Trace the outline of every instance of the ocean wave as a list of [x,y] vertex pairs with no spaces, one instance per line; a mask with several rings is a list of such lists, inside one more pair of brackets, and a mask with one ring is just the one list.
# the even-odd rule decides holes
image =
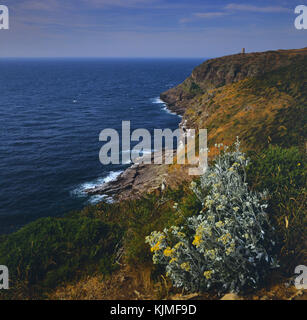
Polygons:
[[[71,193],[72,196],[80,198],[87,198],[88,194],[84,191],[90,189],[91,189],[109,182],[116,180],[117,178],[123,171],[111,171],[106,177],[98,178],[93,181],[83,183],[73,190]],[[93,195],[88,198],[88,203],[93,204],[95,204],[102,201],[110,202],[111,198],[106,195]]]
[[173,112],[167,108],[167,107],[166,103],[162,100],[161,101],[160,97],[156,97],[156,98],[151,99],[151,102],[154,104],[160,104],[162,108],[162,110],[163,110],[169,114],[177,116],[181,118],[182,118],[182,116],[177,114],[178,113]]
[[150,100],[153,102],[151,103],[156,104],[165,104],[165,102],[164,101],[159,98],[161,97],[157,97]]
[[[141,151],[143,152],[141,152],[134,150],[124,150],[120,153],[124,154],[128,154],[126,153],[130,154],[131,152],[131,157],[133,156],[134,157],[141,157],[145,156],[150,155],[155,152],[155,150],[145,149],[143,150]],[[131,159],[129,160],[128,160],[122,163],[125,165],[130,164],[132,164],[132,163]],[[140,155],[141,154],[143,155]]]
[[113,203],[113,198],[106,195],[94,195],[90,197],[90,199],[86,202],[88,203],[94,205],[99,203],[103,201],[109,203]]

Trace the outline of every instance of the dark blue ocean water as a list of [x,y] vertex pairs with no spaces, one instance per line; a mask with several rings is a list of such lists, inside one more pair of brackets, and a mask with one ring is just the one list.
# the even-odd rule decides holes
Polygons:
[[39,217],[62,215],[72,210],[80,209],[89,203],[100,201],[99,197],[88,197],[82,192],[85,188],[97,185],[113,178],[128,166],[120,165],[103,166],[99,161],[99,153],[102,143],[98,140],[100,131],[106,128],[121,129],[121,120],[131,120],[132,128],[177,128],[180,118],[167,112],[164,105],[158,99],[160,93],[182,82],[201,61],[200,59],[168,60],[133,59],[121,60],[103,59],[99,60],[63,59],[47,60],[43,59],[29,60],[17,60],[9,59],[0,61],[0,233],[10,232]]

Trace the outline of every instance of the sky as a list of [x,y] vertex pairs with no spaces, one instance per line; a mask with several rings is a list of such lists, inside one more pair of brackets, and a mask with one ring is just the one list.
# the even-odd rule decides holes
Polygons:
[[0,0],[0,4],[8,6],[10,15],[10,30],[0,30],[0,57],[154,57],[158,58],[169,57],[216,57],[240,52],[244,46],[248,52],[283,49],[307,47],[307,30],[297,30],[294,26],[295,15],[294,10],[297,5],[304,4],[302,0],[260,0],[246,1],[234,0],[230,1],[218,0]]

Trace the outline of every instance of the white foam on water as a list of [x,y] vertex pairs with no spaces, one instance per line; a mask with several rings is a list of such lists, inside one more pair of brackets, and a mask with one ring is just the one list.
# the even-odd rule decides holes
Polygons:
[[[83,183],[76,188],[71,192],[71,195],[76,197],[83,198],[87,197],[88,195],[85,191],[85,190],[94,188],[102,185],[109,182],[116,180],[117,178],[123,171],[112,171],[105,177],[101,178],[97,178],[96,180],[88,182]],[[99,202],[103,200],[107,200],[108,202],[109,197],[106,195],[94,195],[90,197],[88,201],[89,203],[94,204]]]
[[169,114],[178,116],[178,117],[182,118],[182,116],[177,114],[174,112],[170,111],[167,107],[166,103],[162,100],[161,101],[160,97],[156,97],[156,98],[151,99],[151,102],[154,104],[160,104],[162,108],[162,110],[163,110]]
[[152,101],[153,104],[165,104],[165,102],[164,101],[159,98],[161,97],[155,97],[157,98],[153,98]]
[[112,203],[113,202],[113,198],[106,195],[94,195],[92,196],[91,196],[89,200],[88,199],[87,203],[94,205],[99,203],[103,201],[108,203]]
[[[142,156],[149,155],[155,152],[155,150],[143,149],[145,150],[139,151],[141,152],[134,150],[123,150],[122,153],[126,154],[130,154],[131,152],[131,156],[138,157],[140,157],[140,154],[142,154]],[[131,160],[127,160],[129,161],[126,161],[122,164],[130,164],[132,163]]]
[[104,177],[104,182],[102,183],[105,183],[116,180],[117,178],[123,171],[111,171],[107,177],[105,179]]
[[130,164],[133,162],[130,160],[128,160],[122,163],[125,165]]

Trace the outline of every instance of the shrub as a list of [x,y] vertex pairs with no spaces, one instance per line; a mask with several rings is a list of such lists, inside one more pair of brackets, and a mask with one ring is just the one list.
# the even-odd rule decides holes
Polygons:
[[273,231],[268,221],[266,193],[251,192],[246,182],[246,167],[249,161],[239,149],[239,142],[237,142],[234,151],[225,150],[216,160],[215,164],[209,168],[200,180],[200,186],[192,182],[192,188],[203,205],[203,210],[197,215],[188,218],[182,226],[172,227],[161,232],[154,232],[146,238],[146,242],[150,244],[154,263],[166,265],[167,275],[176,287],[182,287],[190,292],[203,291],[214,289],[220,292],[230,291],[238,292],[248,288],[255,288],[264,277],[271,267],[277,267],[277,262],[271,250],[275,245],[273,237]]

